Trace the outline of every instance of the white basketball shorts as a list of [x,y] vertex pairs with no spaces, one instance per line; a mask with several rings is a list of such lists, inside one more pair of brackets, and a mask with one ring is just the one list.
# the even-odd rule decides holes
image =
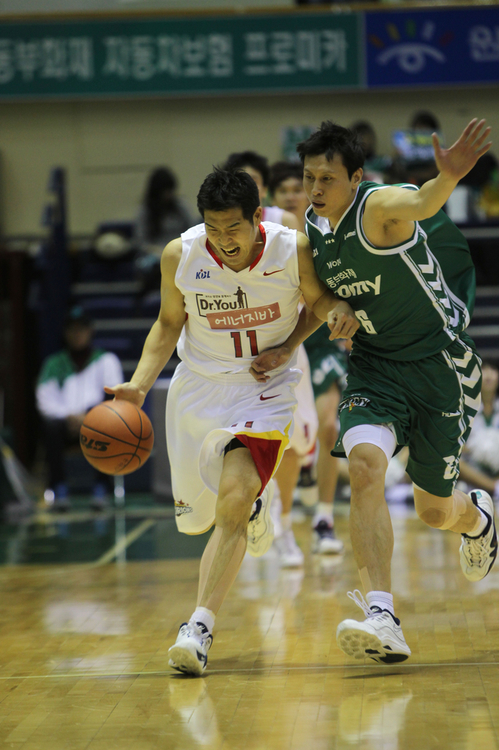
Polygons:
[[298,347],[297,368],[302,371],[303,375],[295,391],[297,406],[294,416],[294,428],[292,436],[289,443],[288,448],[293,448],[298,456],[302,458],[308,455],[314,446],[316,439],[318,427],[318,419],[315,402],[309,363],[305,348],[303,344]]
[[229,376],[222,382],[207,379],[193,373],[182,362],[176,369],[169,388],[166,411],[166,426],[167,446],[170,463],[177,527],[182,533],[201,534],[213,525],[215,518],[215,507],[226,445],[236,436],[250,450],[261,479],[263,489],[277,469],[292,432],[293,413],[296,406],[295,388],[301,377],[301,372],[295,369],[282,373],[266,383],[234,384],[235,376]]

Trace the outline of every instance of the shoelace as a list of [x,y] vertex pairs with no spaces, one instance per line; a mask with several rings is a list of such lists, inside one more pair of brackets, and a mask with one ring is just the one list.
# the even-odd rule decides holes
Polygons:
[[486,537],[484,536],[477,537],[479,538],[466,537],[465,553],[471,565],[477,564],[480,566],[487,561],[490,552]]
[[347,597],[351,599],[358,607],[362,609],[366,617],[370,617],[378,613],[372,611],[370,607],[359,590],[355,590],[352,592],[347,592]]
[[375,609],[371,609],[367,602],[359,590],[354,590],[354,592],[347,592],[347,596],[360,608],[362,609],[367,619],[368,618],[380,616],[386,618],[393,619],[396,625],[400,625],[400,620],[386,610],[380,610],[377,606]]
[[180,629],[180,634],[185,635],[196,636],[204,643],[210,642],[211,646],[212,637],[206,628],[197,623],[189,621],[189,622],[182,625]]

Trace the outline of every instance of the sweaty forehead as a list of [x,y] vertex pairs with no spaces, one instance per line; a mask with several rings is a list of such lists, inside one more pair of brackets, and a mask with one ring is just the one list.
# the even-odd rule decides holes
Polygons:
[[241,224],[246,221],[243,216],[242,208],[238,206],[233,208],[227,209],[223,211],[219,211],[205,210],[204,217],[205,224],[215,228],[226,228],[235,224]]
[[333,159],[328,159],[325,154],[310,156],[306,156],[304,162],[304,171],[314,173],[329,173],[334,174],[342,171],[345,169],[341,155],[335,152]]

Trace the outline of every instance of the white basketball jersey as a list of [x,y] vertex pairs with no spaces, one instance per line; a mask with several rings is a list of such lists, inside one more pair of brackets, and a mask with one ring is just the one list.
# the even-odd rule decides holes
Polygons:
[[264,206],[263,209],[262,221],[269,222],[273,222],[282,225],[282,221],[284,210],[276,206]]
[[[228,375],[237,375],[239,382],[255,382],[249,372],[250,365],[258,354],[285,341],[295,327],[298,317],[298,302],[300,297],[296,231],[270,222],[259,224],[264,241],[264,248],[250,266],[238,272],[233,271],[218,258],[209,246],[204,224],[197,225],[181,235],[182,253],[175,279],[176,285],[184,297],[187,317],[177,348],[179,356],[192,371],[209,378],[219,379]],[[271,372],[271,377],[295,364],[295,356],[289,363]]]

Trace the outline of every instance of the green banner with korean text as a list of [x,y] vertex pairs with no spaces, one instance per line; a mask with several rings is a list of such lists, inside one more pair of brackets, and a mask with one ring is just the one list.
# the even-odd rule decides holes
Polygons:
[[362,71],[359,14],[295,13],[222,17],[115,19],[90,21],[4,22],[0,25],[0,99],[15,98],[96,97],[108,96],[214,94],[275,91],[351,89],[360,88]]

